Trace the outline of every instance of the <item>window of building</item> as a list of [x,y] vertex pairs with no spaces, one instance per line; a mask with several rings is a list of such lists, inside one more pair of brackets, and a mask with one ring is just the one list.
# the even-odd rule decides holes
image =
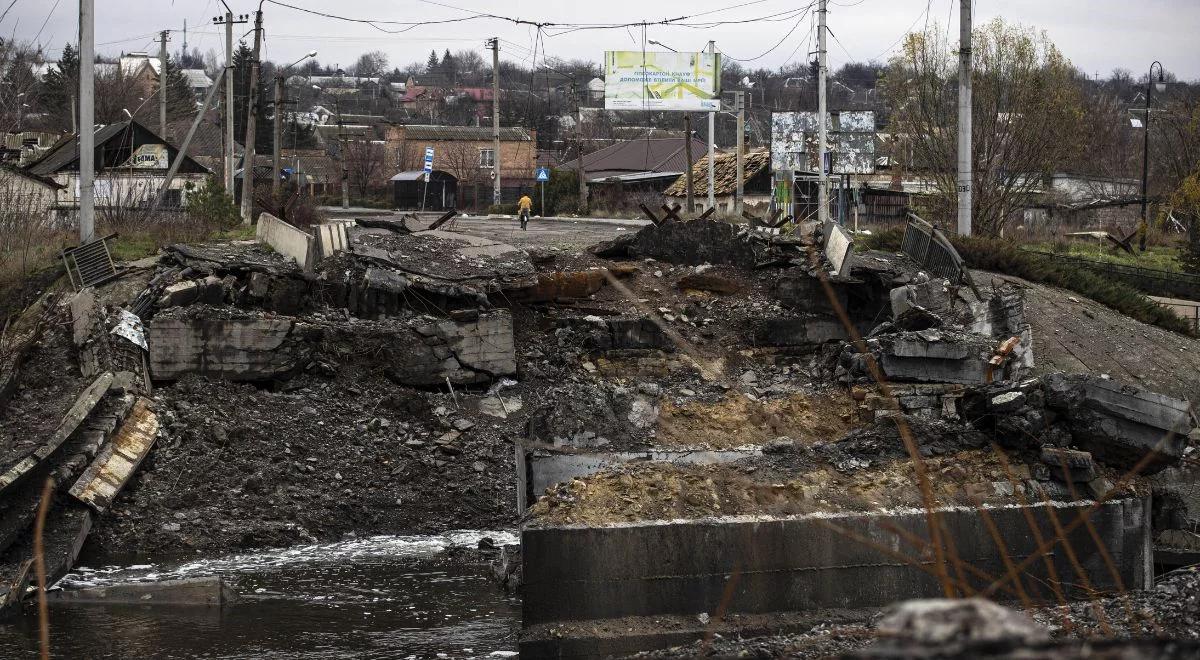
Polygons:
[[479,162],[479,166],[482,168],[495,168],[495,153],[494,149],[480,149]]

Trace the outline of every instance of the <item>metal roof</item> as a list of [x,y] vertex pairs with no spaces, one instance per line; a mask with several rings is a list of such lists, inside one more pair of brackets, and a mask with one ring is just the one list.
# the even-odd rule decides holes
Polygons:
[[[97,169],[111,167],[128,158],[126,151],[131,151],[134,145],[149,144],[165,144],[171,160],[178,157],[178,148],[134,120],[127,121],[100,127],[95,133],[96,165]],[[71,135],[62,139],[39,159],[26,167],[26,171],[34,175],[48,177],[60,172],[78,170],[79,150],[79,141],[77,135]],[[209,172],[208,170],[190,157],[186,157],[179,171],[183,173]],[[129,141],[128,149],[108,144],[114,140]]]
[[[588,173],[623,173],[665,171],[683,172],[692,164],[706,153],[707,146],[700,140],[692,138],[693,163],[687,163],[684,137],[638,139],[623,141],[583,156],[584,171]],[[579,169],[579,160],[575,159],[562,165],[562,169],[575,170]]]
[[[424,170],[403,171],[390,178],[389,181],[424,181],[425,175]],[[442,175],[442,179],[446,177],[457,179],[453,175],[446,171],[434,169],[431,174],[438,175]]]
[[[429,125],[403,125],[398,127],[404,130],[404,139],[423,140],[445,140],[482,141],[491,140],[493,136],[491,127],[451,126]],[[519,127],[500,127],[500,140],[507,141],[531,141],[532,137],[526,129]]]

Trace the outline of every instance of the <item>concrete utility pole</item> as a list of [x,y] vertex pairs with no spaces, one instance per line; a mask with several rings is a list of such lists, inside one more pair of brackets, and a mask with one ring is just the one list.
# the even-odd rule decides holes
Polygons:
[[168,96],[167,92],[168,82],[167,66],[168,62],[167,44],[169,31],[165,30],[160,32],[160,49],[159,58],[160,62],[159,85],[159,112],[160,136],[164,139],[168,139],[167,132],[167,102]]
[[80,0],[79,19],[79,49],[80,59],[79,120],[79,226],[80,246],[94,239],[95,227],[94,188],[95,165],[94,161],[95,141],[94,118],[94,73],[95,53],[94,30],[94,0]]
[[826,48],[827,16],[827,0],[819,0],[818,54],[819,62],[818,89],[819,102],[818,117],[819,124],[818,135],[818,156],[819,179],[818,196],[818,219],[822,226],[829,222],[828,187],[828,173],[826,167],[826,153],[828,137],[827,123],[828,119],[826,80],[827,76],[827,52]]
[[501,201],[501,167],[500,144],[500,94],[499,71],[499,37],[493,37],[489,42],[493,57],[493,79],[492,83],[493,89],[493,174],[493,205],[499,205]]
[[349,195],[348,170],[346,162],[346,145],[343,120],[340,108],[340,98],[335,98],[335,111],[337,115],[338,128],[338,139],[340,159],[342,167],[341,187],[342,197],[342,209],[349,209]]
[[582,124],[583,120],[582,107],[582,98],[573,80],[572,85],[572,95],[575,96],[576,114],[575,134],[578,153],[578,206],[585,211],[589,210],[588,197],[588,190],[584,157],[583,135]]
[[737,132],[736,141],[736,173],[735,214],[740,216],[743,211],[744,179],[744,140],[745,118],[745,93],[741,91],[734,91],[735,111],[737,115],[736,128]]
[[225,28],[225,47],[226,51],[225,68],[225,98],[222,109],[222,118],[224,129],[224,144],[223,155],[224,167],[223,178],[226,192],[233,194],[235,181],[234,176],[234,111],[233,38],[234,15],[227,11],[222,22],[214,18],[214,23],[223,24]]
[[973,181],[972,132],[972,9],[971,0],[960,0],[959,96],[958,107],[958,183],[957,187],[958,199],[958,218],[957,225],[959,236],[970,236],[972,232],[972,185]]
[[695,211],[694,198],[694,185],[692,167],[693,162],[692,139],[692,122],[691,113],[689,112],[684,114],[685,136],[685,144],[684,142],[686,165],[685,175],[686,191],[686,208],[688,213],[692,215]]
[[253,222],[254,199],[254,175],[256,128],[256,119],[259,102],[259,76],[262,33],[262,12],[260,8],[255,14],[254,45],[250,66],[249,97],[246,113],[246,129],[244,149],[241,213],[244,226]]
[[272,164],[273,175],[272,180],[272,203],[281,203],[280,197],[282,188],[280,175],[281,167],[281,148],[283,137],[283,126],[282,119],[284,104],[284,79],[282,75],[276,75],[274,89],[273,153]]
[[[708,114],[708,148],[707,165],[708,183],[707,208],[712,209],[716,207],[715,196],[715,125],[716,111],[710,111]],[[711,54],[715,54],[715,41],[708,41],[707,51]]]

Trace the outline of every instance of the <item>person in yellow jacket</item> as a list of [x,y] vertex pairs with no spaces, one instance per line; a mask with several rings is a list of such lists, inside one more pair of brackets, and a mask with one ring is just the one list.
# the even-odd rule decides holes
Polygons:
[[518,209],[520,220],[522,230],[526,230],[532,207],[532,200],[527,194],[523,194],[518,203]]

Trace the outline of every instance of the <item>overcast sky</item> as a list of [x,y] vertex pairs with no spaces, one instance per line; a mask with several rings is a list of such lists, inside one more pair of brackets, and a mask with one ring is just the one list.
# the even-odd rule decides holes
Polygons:
[[[998,17],[1043,29],[1075,64],[1090,75],[1107,76],[1114,68],[1123,67],[1139,75],[1156,59],[1183,80],[1200,80],[1200,0],[975,0],[976,24]],[[393,67],[426,59],[430,50],[483,49],[483,40],[494,34],[502,37],[502,58],[529,64],[537,30],[493,18],[418,27],[401,34],[386,34],[369,26],[334,20],[273,4],[268,0],[264,8],[267,37],[266,58],[287,63],[317,49],[321,63],[349,66],[364,50],[386,51]],[[287,4],[353,18],[400,21],[443,20],[487,12],[539,22],[580,23],[647,22],[707,13],[693,22],[745,20],[802,8],[809,0],[606,0],[602,2],[507,0],[284,0]],[[885,60],[903,33],[924,28],[927,21],[958,33],[957,3],[950,0],[838,0],[830,3],[829,26],[835,36],[828,45],[832,69],[846,61]],[[223,49],[223,39],[210,20],[224,9],[220,0],[97,0],[97,48],[106,54],[154,49],[157,30],[182,30],[186,18],[188,45],[202,51]],[[801,61],[814,49],[809,16],[711,27],[649,26],[646,35],[679,50],[700,49],[711,38],[727,56],[742,59],[761,57],[745,65],[775,68],[789,61]],[[76,40],[78,0],[17,0],[0,25],[0,34],[46,44],[54,57],[65,42]],[[640,28],[582,31],[544,38],[537,46],[539,62],[543,52],[551,57],[601,59],[606,49],[641,48]],[[236,13],[251,13],[257,4],[240,0],[226,0]],[[172,34],[174,52],[182,41],[182,32]],[[0,0],[0,13],[9,2]]]

